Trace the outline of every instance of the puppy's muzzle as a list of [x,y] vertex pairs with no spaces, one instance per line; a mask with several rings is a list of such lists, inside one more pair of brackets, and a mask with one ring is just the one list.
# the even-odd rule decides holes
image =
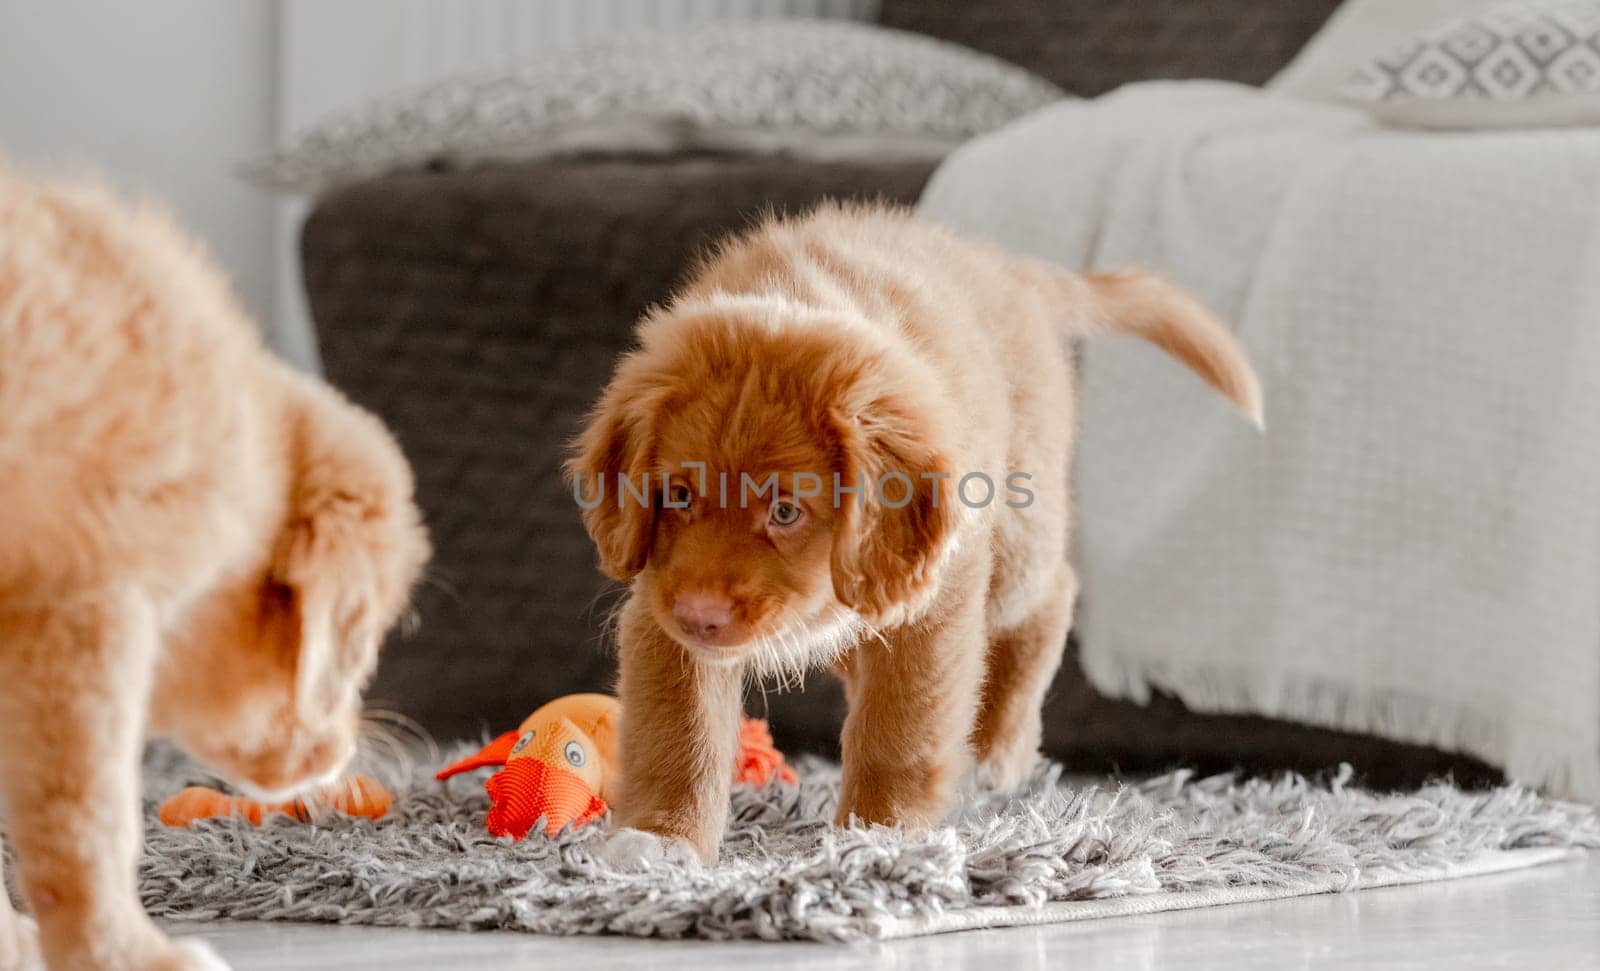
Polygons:
[[700,645],[711,647],[735,646],[745,640],[744,626],[735,619],[733,602],[725,595],[707,592],[686,591],[674,597],[672,611],[673,620],[686,638]]

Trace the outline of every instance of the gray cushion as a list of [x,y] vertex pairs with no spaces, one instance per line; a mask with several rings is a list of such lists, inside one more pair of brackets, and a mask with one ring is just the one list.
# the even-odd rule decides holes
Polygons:
[[1478,128],[1600,125],[1600,0],[1516,0],[1459,18],[1449,18],[1399,43],[1390,50],[1352,67],[1351,76],[1339,93],[1391,124],[1435,128]]
[[813,159],[866,158],[937,158],[967,139],[1063,96],[1053,85],[990,56],[913,34],[847,21],[749,21],[717,24],[693,30],[624,35],[570,50],[546,53],[515,68],[457,76],[335,113],[295,136],[285,149],[253,168],[259,182],[304,193],[401,168],[546,158],[590,153],[663,155],[689,150],[782,154]]

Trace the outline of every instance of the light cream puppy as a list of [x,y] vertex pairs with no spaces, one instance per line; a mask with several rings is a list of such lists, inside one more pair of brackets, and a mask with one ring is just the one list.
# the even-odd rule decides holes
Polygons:
[[0,967],[16,967],[39,949],[51,968],[188,968],[220,965],[203,947],[170,942],[142,912],[134,885],[140,845],[139,758],[147,734],[169,735],[221,773],[255,792],[280,795],[338,774],[354,750],[361,688],[375,665],[378,644],[403,608],[428,552],[405,460],[381,424],[320,383],[293,373],[269,355],[208,260],[157,211],[122,204],[94,185],[35,182],[0,168],[0,792],[22,892],[37,922],[13,913],[0,895]]

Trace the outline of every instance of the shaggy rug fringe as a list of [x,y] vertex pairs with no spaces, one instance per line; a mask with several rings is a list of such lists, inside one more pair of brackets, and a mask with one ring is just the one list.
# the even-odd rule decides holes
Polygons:
[[[1044,765],[1019,793],[977,797],[944,827],[917,835],[885,828],[836,830],[829,826],[837,793],[837,768],[821,761],[800,761],[801,783],[738,788],[720,862],[710,867],[664,864],[644,873],[615,873],[590,855],[602,826],[514,843],[490,837],[483,827],[487,806],[480,776],[435,783],[428,764],[389,780],[398,796],[389,816],[377,823],[339,818],[313,825],[278,819],[256,828],[234,820],[213,820],[188,829],[163,828],[153,817],[160,798],[201,777],[172,755],[158,755],[147,766],[148,843],[140,881],[144,904],[156,915],[179,919],[293,920],[398,926],[723,939],[859,941],[969,927],[1049,921],[1435,879],[1505,866],[1499,851],[1600,846],[1600,822],[1588,807],[1547,800],[1519,786],[1469,793],[1443,782],[1407,794],[1381,794],[1352,787],[1349,767],[1320,782],[1292,774],[1269,780],[1177,773],[1117,789],[1064,784],[1058,767]],[[1063,903],[1105,901],[1104,912],[1062,910]]]

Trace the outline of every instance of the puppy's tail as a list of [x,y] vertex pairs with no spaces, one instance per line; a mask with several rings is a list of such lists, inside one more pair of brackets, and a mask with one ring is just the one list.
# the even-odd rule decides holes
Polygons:
[[1086,274],[1075,278],[1086,291],[1088,310],[1078,318],[1086,332],[1118,332],[1139,336],[1163,349],[1232,401],[1258,428],[1265,427],[1260,383],[1241,345],[1225,325],[1186,292],[1149,273],[1134,271]]

